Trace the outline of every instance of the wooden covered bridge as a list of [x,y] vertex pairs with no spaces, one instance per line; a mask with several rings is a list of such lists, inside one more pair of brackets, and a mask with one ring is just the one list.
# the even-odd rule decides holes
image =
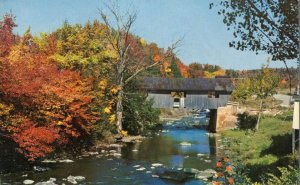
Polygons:
[[233,90],[233,85],[231,79],[227,77],[205,78],[171,78],[149,77],[145,77],[141,79],[140,88],[147,92],[148,98],[152,98],[154,101],[153,107],[158,108],[168,108],[191,109],[210,109],[211,113],[210,120],[210,130],[215,132],[216,128],[217,109],[226,105],[230,97]]

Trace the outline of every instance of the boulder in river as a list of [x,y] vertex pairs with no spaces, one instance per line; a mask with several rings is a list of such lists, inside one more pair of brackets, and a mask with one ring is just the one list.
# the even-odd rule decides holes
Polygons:
[[191,174],[185,173],[184,172],[180,170],[181,171],[170,169],[168,169],[163,172],[157,175],[161,178],[164,179],[166,179],[171,180],[179,182],[183,182],[187,180],[189,178],[194,177]]
[[155,167],[163,166],[163,164],[157,163],[153,163],[152,166]]
[[56,179],[57,178],[51,178],[47,181],[41,182],[36,183],[35,185],[58,185],[55,183]]
[[195,174],[201,172],[197,169],[193,168],[184,168],[183,171],[184,173]]
[[200,157],[206,156],[206,154],[198,153],[197,156]]
[[212,177],[213,177],[213,176],[216,172],[215,170],[211,169],[206,169],[208,170],[201,171],[195,174],[195,178],[198,179],[203,179],[201,180],[205,179],[208,179]]
[[213,161],[209,160],[203,160],[207,163],[211,163]]
[[27,179],[23,181],[23,184],[29,185],[27,184],[33,184],[35,182],[32,180]]
[[59,160],[60,163],[73,163],[75,161],[68,159],[62,159],[64,160]]
[[181,142],[180,145],[183,146],[191,146],[192,144],[188,142]]
[[81,181],[85,180],[85,177],[81,176],[71,176],[71,175],[67,177],[67,181],[73,184],[76,184]]
[[39,166],[33,166],[33,170],[37,172],[44,172],[49,170],[50,168]]
[[44,163],[56,163],[56,161],[54,160],[53,160],[46,159],[40,162]]
[[98,155],[100,153],[98,152],[88,152],[89,155]]
[[110,144],[109,147],[119,148],[123,146],[124,145],[118,144]]

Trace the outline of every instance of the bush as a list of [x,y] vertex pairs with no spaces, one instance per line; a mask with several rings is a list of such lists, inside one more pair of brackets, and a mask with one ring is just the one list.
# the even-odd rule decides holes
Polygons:
[[257,121],[257,116],[251,115],[250,115],[246,112],[245,112],[241,114],[238,114],[238,118],[237,127],[242,130],[247,130],[252,129],[250,130],[254,129]]
[[135,94],[130,97],[127,98],[125,103],[124,104],[124,118],[123,129],[127,131],[128,131],[128,133],[132,135],[136,135],[144,133],[149,130],[156,128],[159,124],[159,120],[160,110],[158,109],[152,108],[153,102],[153,100],[147,100],[145,96],[142,95],[144,94]]
[[269,179],[267,183],[267,184],[278,185],[296,185],[300,183],[298,183],[299,177],[298,170],[290,166],[286,167],[288,168],[284,167],[278,167],[279,172],[280,170],[281,176],[278,177],[272,174],[267,174],[269,175]]

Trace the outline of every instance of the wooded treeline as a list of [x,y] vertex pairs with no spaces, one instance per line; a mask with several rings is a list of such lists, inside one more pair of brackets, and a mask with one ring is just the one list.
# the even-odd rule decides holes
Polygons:
[[[116,35],[115,31],[97,20],[81,25],[71,25],[66,22],[58,29],[50,33],[41,33],[34,37],[29,29],[22,35],[14,34],[13,29],[17,26],[14,15],[6,14],[0,22],[0,135],[1,139],[0,144],[13,147],[20,153],[30,160],[36,160],[58,150],[63,150],[67,148],[75,148],[78,143],[82,147],[98,141],[107,139],[118,133],[116,127],[116,100],[120,87],[117,80],[117,72],[115,67],[119,57],[107,34]],[[158,123],[159,111],[151,108],[152,102],[148,101],[142,92],[137,92],[136,81],[132,80],[123,90],[125,103],[123,121],[126,130],[122,130],[122,134],[139,134],[146,129],[153,127]],[[147,43],[143,39],[129,33],[126,42],[130,43],[127,60],[131,62],[124,71],[124,76],[130,76],[140,67],[160,63],[149,70],[143,71],[141,75],[160,75],[165,76],[169,75],[167,69],[171,59],[163,56],[170,52],[158,47],[155,43]]]

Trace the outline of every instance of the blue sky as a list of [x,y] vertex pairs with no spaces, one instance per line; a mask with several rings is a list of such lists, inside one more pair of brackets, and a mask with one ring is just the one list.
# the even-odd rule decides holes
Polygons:
[[[120,8],[124,10],[130,9],[134,9],[138,11],[138,17],[132,29],[133,33],[143,38],[148,42],[155,42],[161,47],[167,47],[173,42],[182,37],[184,38],[178,54],[179,58],[186,64],[194,62],[206,63],[219,65],[224,68],[243,69],[251,69],[260,68],[269,56],[265,54],[256,55],[252,52],[246,52],[238,51],[228,46],[228,42],[233,39],[231,32],[226,29],[222,22],[222,17],[219,16],[216,9],[210,10],[208,4],[214,0],[119,0]],[[62,25],[63,21],[67,20],[70,24],[79,23],[83,24],[88,20],[101,19],[97,10],[105,7],[103,2],[109,3],[109,0],[0,0],[0,15],[2,16],[7,12],[11,12],[15,15],[18,26],[14,32],[21,34],[30,26],[32,33],[36,34],[40,32],[49,32],[53,31]],[[283,67],[282,62],[271,62],[271,67]],[[294,67],[296,62],[290,62]]]

